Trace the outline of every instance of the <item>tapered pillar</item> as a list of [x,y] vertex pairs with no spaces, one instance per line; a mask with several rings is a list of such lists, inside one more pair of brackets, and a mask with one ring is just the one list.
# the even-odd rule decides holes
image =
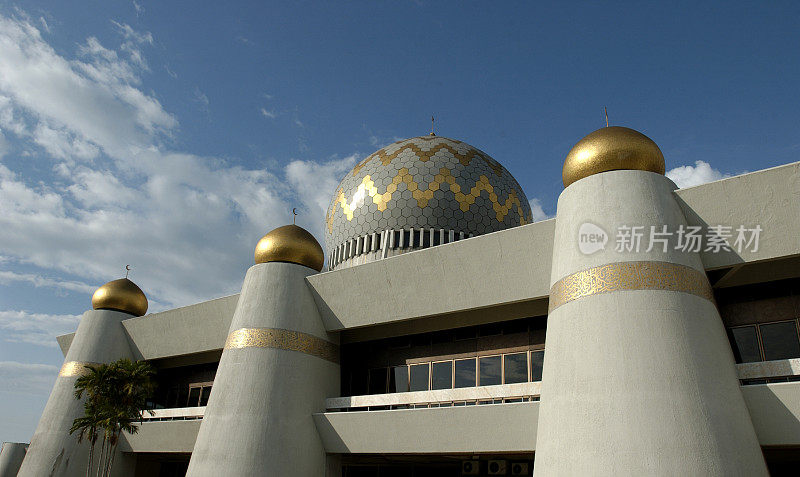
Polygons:
[[[263,253],[256,252],[256,264],[247,272],[188,469],[187,476],[325,476],[326,456],[312,419],[312,413],[324,411],[324,398],[339,395],[339,352],[336,338],[326,332],[305,278],[322,267],[322,250],[310,234],[296,226],[288,226],[269,233],[258,246],[270,249]],[[298,254],[305,245],[316,245],[313,260]],[[263,244],[267,239],[279,242]]]
[[77,400],[74,395],[75,390],[74,385],[78,377],[86,372],[85,365],[108,363],[121,358],[133,358],[129,343],[120,321],[131,318],[131,314],[109,310],[92,310],[85,312],[82,318],[46,405],[19,473],[19,477],[58,476],[77,476],[85,474],[88,456],[88,447],[86,443],[78,444],[77,433],[70,435],[69,430],[74,420],[84,414],[84,399]]
[[765,464],[739,385],[732,352],[698,253],[683,249],[677,237],[687,223],[674,194],[675,185],[663,175],[663,156],[651,140],[627,128],[606,128],[586,137],[569,155],[564,168],[565,189],[559,198],[553,251],[550,302],[535,464],[535,476],[614,475],[663,475],[744,476],[767,475]]
[[24,443],[3,442],[0,451],[0,477],[16,477],[25,455],[28,445]]
[[93,298],[93,305],[98,308],[109,306],[125,310],[97,309],[85,312],[82,317],[30,444],[18,475],[22,477],[76,477],[85,475],[89,448],[85,440],[79,444],[77,434],[68,433],[74,420],[84,414],[84,400],[76,400],[74,384],[78,377],[86,372],[85,365],[104,364],[123,358],[135,359],[127,335],[121,323],[125,319],[144,314],[147,308],[147,302],[140,290],[130,280],[110,282],[99,289]]

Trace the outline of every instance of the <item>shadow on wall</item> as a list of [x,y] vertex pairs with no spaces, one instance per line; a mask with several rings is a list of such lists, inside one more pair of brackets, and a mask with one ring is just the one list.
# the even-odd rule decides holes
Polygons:
[[[673,196],[682,210],[689,226],[700,226],[704,234],[709,230],[710,225],[703,220],[681,197],[673,192]],[[714,254],[721,256],[722,258],[721,262],[731,265],[744,263],[745,261],[740,255],[732,249],[726,250],[720,250]],[[734,224],[712,224],[715,225],[729,225],[734,226]],[[699,255],[703,258],[703,252]]]

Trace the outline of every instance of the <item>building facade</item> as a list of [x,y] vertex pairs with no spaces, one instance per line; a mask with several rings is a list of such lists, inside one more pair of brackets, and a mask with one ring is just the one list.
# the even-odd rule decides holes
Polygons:
[[564,185],[555,219],[532,223],[527,197],[512,176],[489,155],[465,143],[433,135],[399,141],[364,159],[340,182],[327,213],[325,250],[307,231],[293,225],[279,228],[261,238],[240,294],[146,316],[145,294],[126,279],[101,286],[75,333],[57,338],[66,358],[18,475],[85,476],[86,447],[67,432],[83,406],[71,393],[83,366],[123,358],[146,360],[156,368],[157,387],[137,434],[123,436],[114,469],[118,476],[419,476],[502,475],[796,475],[800,458],[800,162],[680,190],[664,175],[664,158],[654,142],[634,130],[610,126],[586,136],[568,153],[563,170]]

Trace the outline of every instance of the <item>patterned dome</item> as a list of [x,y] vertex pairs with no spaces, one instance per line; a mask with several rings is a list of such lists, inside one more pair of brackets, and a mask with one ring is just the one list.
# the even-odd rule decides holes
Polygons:
[[431,135],[398,141],[370,155],[357,165],[339,184],[326,215],[325,237],[330,269],[362,263],[411,250],[435,245],[525,224],[531,221],[531,211],[527,198],[519,185],[507,170],[487,154],[461,141]]

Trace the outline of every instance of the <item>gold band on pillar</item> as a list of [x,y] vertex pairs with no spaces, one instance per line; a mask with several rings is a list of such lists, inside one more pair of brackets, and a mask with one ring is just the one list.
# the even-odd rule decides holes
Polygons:
[[89,362],[73,361],[68,361],[63,364],[59,373],[59,377],[68,377],[81,376],[86,374],[90,371],[85,366],[95,367],[100,365],[100,363]]
[[297,351],[327,360],[339,364],[339,347],[335,344],[312,335],[300,332],[281,329],[265,328],[241,328],[230,333],[225,344],[225,349],[237,349],[254,347],[259,348],[270,348]]
[[549,311],[551,312],[558,307],[573,300],[597,294],[629,290],[658,290],[682,292],[695,295],[714,302],[713,292],[707,278],[704,273],[688,266],[656,261],[639,261],[615,263],[591,268],[566,276],[553,285],[550,292]]

